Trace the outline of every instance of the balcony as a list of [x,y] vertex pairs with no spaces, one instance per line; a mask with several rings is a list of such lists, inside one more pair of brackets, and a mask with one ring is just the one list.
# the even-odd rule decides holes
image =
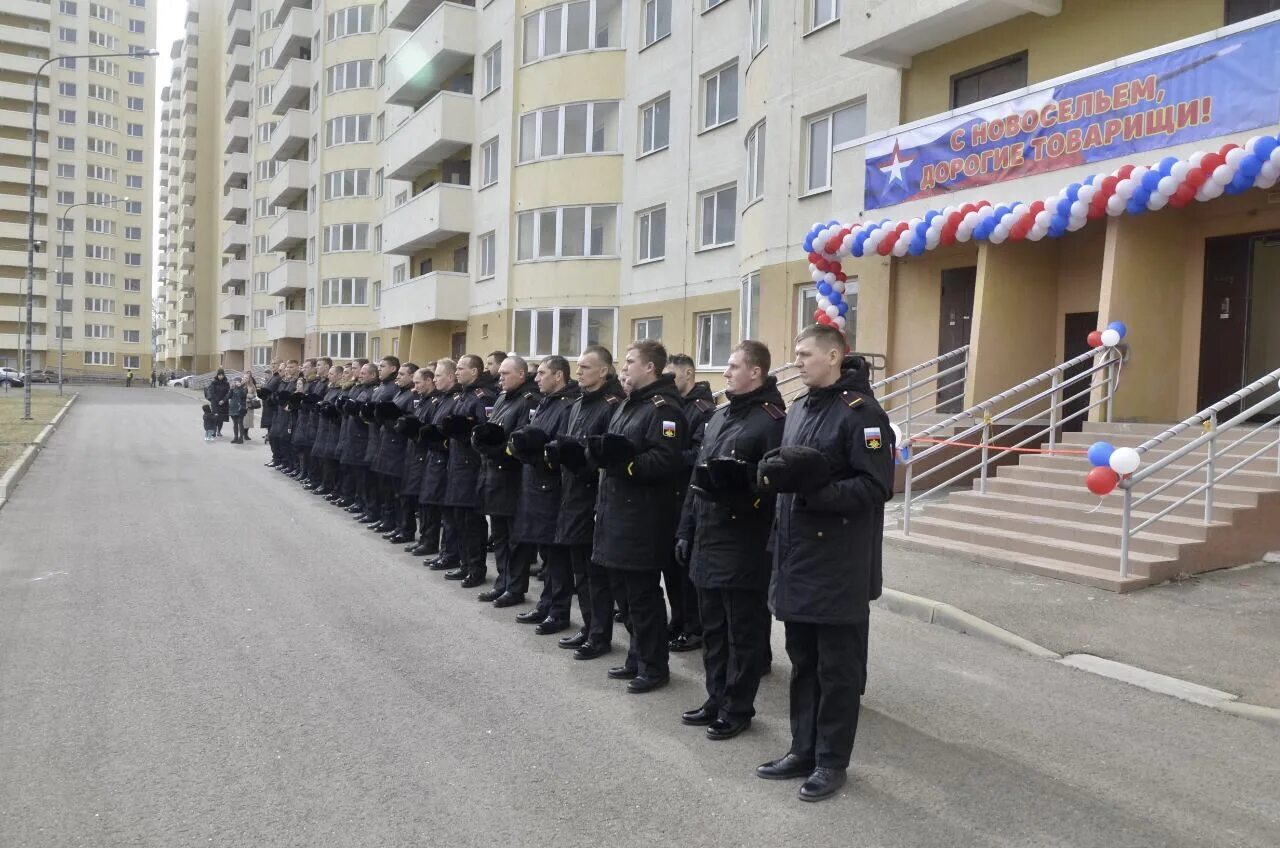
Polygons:
[[274,22],[278,26],[294,9],[310,10],[312,4],[312,0],[278,0],[276,10],[276,14]]
[[182,251],[180,255],[178,266],[184,273],[182,280],[182,288],[194,288],[194,272],[196,261],[193,242],[190,249]]
[[314,78],[314,72],[310,62],[294,59],[288,63],[274,85],[271,107],[274,114],[283,115],[290,109],[307,107]]
[[292,210],[281,214],[268,230],[267,249],[273,252],[284,252],[300,245],[306,241],[307,235],[307,212]]
[[250,83],[242,81],[233,83],[226,92],[226,105],[225,117],[228,122],[235,117],[247,117],[250,113],[253,101],[252,89]]
[[470,232],[472,219],[472,187],[447,184],[435,184],[385,216],[383,227],[383,247],[385,254],[410,255],[420,250],[435,246],[447,239]]
[[224,189],[247,186],[251,173],[250,161],[248,153],[233,153],[224,159]]
[[266,317],[266,330],[267,338],[272,341],[283,339],[304,339],[306,324],[305,313],[301,310],[287,310]]
[[186,315],[195,313],[196,305],[194,296],[185,296],[180,298],[177,304],[177,308],[179,313]]
[[288,206],[307,193],[310,183],[309,164],[303,160],[291,159],[284,162],[268,185],[267,196],[269,204],[277,206]]
[[244,81],[249,81],[254,63],[252,49],[246,45],[233,45],[228,50],[228,54],[225,63],[225,82],[229,85],[235,82]]
[[[26,306],[0,306],[0,323],[26,323]],[[44,324],[48,322],[49,316],[47,307],[32,307],[32,324]],[[58,322],[58,313],[54,312],[54,322]]]
[[272,67],[280,70],[289,62],[295,59],[310,62],[311,40],[317,29],[317,24],[311,9],[297,6],[291,10],[281,9],[277,15],[277,24],[283,21],[274,43],[272,55],[274,59]]
[[289,160],[294,159],[305,160],[309,141],[313,131],[312,112],[300,109],[289,109],[276,127],[270,140],[265,146],[268,157],[275,160]]
[[383,329],[431,321],[466,321],[468,316],[470,275],[466,273],[444,272],[433,272],[412,279],[400,284],[382,290],[379,324]]
[[247,117],[236,117],[228,122],[226,133],[226,142],[224,148],[224,153],[229,154],[248,151],[249,145],[253,135],[253,131],[251,119]]
[[222,298],[219,302],[218,318],[225,318],[246,317],[250,314],[249,309],[249,298],[244,295],[231,295]]
[[219,335],[218,346],[218,351],[222,353],[245,350],[249,347],[249,333],[243,330],[222,330]]
[[286,260],[268,273],[266,293],[271,296],[285,297],[305,290],[307,283],[307,262],[303,260]]
[[177,323],[177,330],[180,335],[185,335],[189,336],[195,333],[195,320],[185,320]]
[[[0,268],[6,267],[23,269],[23,276],[25,276],[25,270],[27,266],[27,254],[25,247],[21,250],[0,248]],[[45,252],[34,252],[34,267],[38,269],[47,269],[49,254]]]
[[468,148],[475,143],[474,122],[475,102],[472,96],[451,92],[441,92],[385,138],[383,147],[386,164],[386,179],[410,180],[462,149]]
[[222,263],[220,277],[223,286],[234,284],[241,286],[247,285],[249,278],[249,265],[247,260],[241,259],[233,259]]
[[[26,349],[25,333],[0,333],[0,350],[9,350]],[[33,334],[31,350],[36,351],[43,351],[47,350],[48,337],[43,334]]]
[[250,45],[254,22],[252,12],[245,9],[233,8],[227,19],[228,23],[227,38],[229,46],[242,45]]
[[445,2],[437,8],[388,59],[386,73],[387,102],[398,105],[413,106],[424,103],[436,95],[454,73],[473,62],[476,54],[476,13],[474,8]]
[[242,254],[247,250],[249,242],[249,231],[247,226],[243,224],[233,224],[224,231],[221,242],[221,253]]
[[[443,0],[389,0],[387,8],[387,26],[397,29],[411,31],[416,29],[438,7],[442,4]],[[452,0],[462,5],[473,6],[475,0]]]
[[1049,17],[1060,13],[1063,0],[918,0],[914,3],[889,3],[884,0],[846,0],[841,16],[840,42],[847,57],[893,68],[910,68],[913,56],[1028,13]]
[[250,206],[250,198],[248,189],[238,188],[225,192],[221,204],[221,214],[222,220],[228,220],[243,223],[248,214]]

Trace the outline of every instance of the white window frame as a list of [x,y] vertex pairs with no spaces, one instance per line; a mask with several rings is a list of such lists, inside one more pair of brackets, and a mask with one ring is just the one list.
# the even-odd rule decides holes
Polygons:
[[818,295],[816,285],[808,285],[797,288],[796,319],[795,331],[797,334],[815,322],[813,315],[818,307]]
[[369,223],[342,223],[323,227],[323,253],[333,253],[364,252],[369,251]]
[[140,370],[140,356],[135,354],[136,355],[126,355],[122,358],[124,363],[123,368],[131,370]]
[[[527,164],[532,162],[584,156],[613,155],[620,153],[620,101],[578,101],[545,107],[520,115],[519,130],[518,164]],[[584,150],[580,152],[565,152],[567,113],[570,108],[581,106],[587,107],[584,143]],[[604,148],[597,150],[592,148],[596,130],[596,109],[601,106],[612,106],[614,114],[613,138],[604,138]],[[555,152],[543,153],[544,141],[549,131],[555,133]],[[526,135],[531,125],[534,133],[533,156],[526,157]]]
[[[803,181],[804,189],[802,196],[830,191],[833,183],[833,153],[836,145],[851,141],[865,133],[866,125],[866,101],[856,101],[810,117],[804,123],[804,139],[805,149]],[[833,140],[836,116],[848,110],[860,110],[862,114],[861,130],[853,131],[850,138],[839,142]],[[813,165],[819,155],[825,167],[825,182],[815,183]]]
[[[671,35],[672,27],[672,0],[643,0],[642,9],[642,35],[641,46],[642,50]],[[665,9],[665,29],[662,15]]]
[[[698,250],[714,249],[731,245],[736,242],[737,206],[737,183],[723,185],[703,192],[698,195],[697,224],[699,228],[698,235]],[[714,200],[715,206],[711,230],[713,238],[719,228],[718,224],[724,215],[728,214],[733,223],[733,237],[727,241],[707,241],[707,236],[705,224],[704,205],[709,200]],[[727,213],[721,208],[721,195],[732,189],[734,193],[734,208]]]
[[479,256],[477,275],[478,280],[490,279],[496,277],[496,231],[492,231],[479,236],[477,242],[477,252]]
[[769,4],[772,0],[748,0],[751,36],[752,58],[756,56],[768,46],[769,36]]
[[[700,88],[702,100],[700,114],[702,133],[730,124],[738,119],[741,91],[739,76],[739,63],[736,60],[704,74],[701,79]],[[721,103],[721,95],[724,89],[724,80],[730,76],[734,81],[734,93],[732,107],[732,113],[728,114],[726,105]],[[715,102],[715,120],[709,120],[708,107]]]
[[[542,261],[612,259],[618,258],[618,217],[620,206],[616,204],[599,204],[586,206],[549,207],[517,213],[517,263]],[[585,209],[583,227],[584,241],[582,254],[565,253],[564,230],[565,210]],[[609,214],[602,211],[611,209],[614,219],[614,244],[602,246],[603,253],[590,254],[590,237],[597,214]],[[555,253],[546,255],[539,255],[544,217],[554,213],[556,230],[555,237]],[[520,259],[519,245],[522,221],[528,220],[532,215],[531,243],[532,255]]]
[[[569,2],[551,5],[522,17],[520,30],[522,67],[536,62],[572,54],[596,51],[624,49],[624,38],[625,0],[573,0]],[[588,3],[587,46],[583,48],[568,49],[569,23],[569,7]],[[600,45],[599,11],[602,2],[610,4],[615,10],[618,25],[616,35],[611,27],[607,32],[608,44]],[[549,53],[547,43],[548,23],[553,17],[558,23],[558,49]],[[529,41],[531,21],[536,29],[537,50],[531,52]]]
[[365,352],[368,348],[368,333],[354,331],[320,332],[320,347],[322,356],[339,359],[365,358]]
[[325,147],[330,148],[352,143],[367,143],[371,142],[372,114],[352,114],[340,116],[327,120],[325,126]]
[[[726,367],[733,347],[732,332],[732,310],[727,309],[695,313],[696,341],[695,367],[699,370],[710,370]],[[722,351],[715,351],[715,334],[716,326],[722,319],[728,338]],[[707,349],[704,357],[704,341]],[[717,353],[723,354],[718,358]]]
[[326,69],[326,94],[332,94],[346,91],[373,88],[374,59],[357,59],[333,65]]
[[499,137],[495,137],[481,145],[481,163],[480,186],[481,190],[498,183],[499,167]]
[[[636,215],[636,253],[635,264],[647,264],[665,259],[666,235],[666,204],[640,211]],[[659,216],[661,220],[661,239],[654,239],[654,222]]]
[[334,277],[321,280],[321,299],[320,306],[325,307],[340,307],[369,306],[368,292],[369,288],[369,281],[367,277]]
[[[576,359],[586,347],[592,344],[599,344],[616,351],[618,309],[611,307],[549,307],[538,309],[518,309],[513,312],[510,350],[523,357],[539,357],[559,355],[569,359]],[[570,313],[577,313],[580,328],[577,347],[573,350],[559,350],[561,316]],[[612,338],[590,340],[590,318],[592,312],[607,312],[611,314]],[[551,339],[549,344],[540,338],[538,316],[541,312],[552,314]],[[528,350],[520,350],[517,344],[519,326],[523,321],[528,323]]]
[[324,177],[324,197],[325,201],[339,199],[371,196],[371,183],[372,173],[370,169],[345,169],[326,173]]
[[368,4],[348,7],[331,13],[326,18],[326,41],[329,42],[350,36],[375,33],[374,5]]
[[108,367],[114,367],[115,363],[115,351],[85,350],[83,353],[83,361],[85,365]]
[[762,120],[751,129],[746,138],[746,150],[747,170],[745,183],[746,193],[744,209],[754,203],[763,199],[765,190],[767,137],[766,130],[766,121]]
[[841,0],[807,0],[808,9],[807,22],[808,27],[805,33],[807,35],[840,20],[841,12]]
[[[640,110],[640,151],[637,159],[669,148],[670,142],[671,118],[671,100],[669,92],[643,105]],[[659,113],[665,108],[666,122],[666,128],[665,137],[659,142],[657,131]]]
[[637,341],[647,339],[661,340],[664,320],[660,315],[632,320],[633,326],[632,339]]
[[502,43],[500,41],[484,54],[483,61],[483,74],[482,97],[489,95],[501,87],[502,61]]
[[739,305],[739,340],[759,339],[759,314],[761,294],[761,271],[755,271],[741,278]]

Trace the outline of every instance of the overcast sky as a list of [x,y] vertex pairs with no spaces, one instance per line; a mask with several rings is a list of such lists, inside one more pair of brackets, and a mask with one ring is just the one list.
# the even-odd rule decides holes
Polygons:
[[[172,68],[170,53],[173,42],[182,35],[187,4],[184,0],[156,0],[158,21],[156,49],[161,53],[155,60],[154,85],[156,112],[159,117],[162,102],[161,92],[169,80]],[[159,139],[161,120],[157,117],[155,129],[155,149],[153,181],[155,217],[151,225],[158,231],[160,206],[159,168],[161,163]],[[218,0],[199,0],[201,12],[215,13],[219,5]],[[159,251],[160,241],[158,233],[153,234],[156,250],[155,265],[159,266]],[[153,294],[158,294],[162,284],[156,279]],[[158,278],[160,272],[155,272]]]

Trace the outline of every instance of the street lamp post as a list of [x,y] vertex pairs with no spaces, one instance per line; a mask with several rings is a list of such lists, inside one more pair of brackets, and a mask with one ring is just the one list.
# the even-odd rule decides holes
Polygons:
[[24,381],[24,407],[23,420],[31,420],[31,381],[29,377],[32,367],[34,287],[35,210],[36,188],[36,167],[38,128],[39,83],[41,75],[47,66],[54,62],[64,59],[127,57],[135,58],[159,56],[158,50],[117,52],[55,56],[48,59],[39,66],[32,78],[31,141],[29,180],[27,271],[27,291],[24,364],[28,379]]
[[[60,302],[65,291],[63,280],[65,276],[65,266],[67,254],[66,247],[66,240],[68,216],[72,209],[81,206],[90,206],[113,207],[122,201],[126,203],[130,201],[131,197],[116,198],[103,203],[87,201],[70,204],[64,211],[61,217],[60,230],[61,234],[60,263],[57,285],[58,293],[57,306],[62,307]],[[59,367],[58,371],[59,381],[58,392],[60,397],[63,394],[65,348],[65,310],[59,307]]]

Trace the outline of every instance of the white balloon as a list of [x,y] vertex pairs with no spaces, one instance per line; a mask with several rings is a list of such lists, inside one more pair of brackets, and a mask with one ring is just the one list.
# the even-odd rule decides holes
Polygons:
[[1111,196],[1108,200],[1106,206],[1107,213],[1113,217],[1122,214],[1125,209],[1126,202],[1118,193]]
[[972,233],[972,229],[961,226],[957,228],[956,237],[957,242],[964,243],[968,242],[970,240]]
[[1196,151],[1187,160],[1192,168],[1196,168],[1200,167],[1201,162],[1207,154],[1207,151]]
[[837,305],[831,304],[826,307],[825,311],[828,316],[832,318],[835,318],[839,316],[839,309]]
[[964,216],[962,220],[963,225],[967,226],[971,229],[976,226],[980,219],[978,212],[974,211],[971,211]]
[[1200,191],[1203,195],[1203,200],[1212,200],[1223,195],[1225,189],[1224,185],[1220,184],[1215,181],[1205,182]]
[[1137,470],[1141,462],[1140,454],[1132,447],[1120,447],[1112,452],[1109,462],[1111,469],[1121,476],[1131,474]]
[[847,318],[844,316],[837,316],[834,320],[837,327],[842,330],[846,329],[847,323]]
[[1001,232],[998,228],[992,231],[988,238],[989,242],[993,244],[1002,244],[1006,239],[1008,234]]
[[1185,179],[1192,167],[1187,161],[1178,161],[1171,167],[1170,176],[1174,178],[1180,185]]
[[936,248],[940,243],[941,233],[938,231],[930,229],[927,233],[925,238],[926,242],[926,248],[931,249]]
[[899,425],[891,422],[890,428],[894,436],[894,442],[895,446],[902,446],[902,432]]
[[846,283],[837,280],[831,284],[831,288],[835,291],[843,295],[846,290]]
[[923,224],[923,219],[918,217],[914,217],[908,220],[908,227],[911,232],[914,232],[921,222]]
[[895,243],[891,252],[896,257],[904,257],[907,255],[911,239],[904,237],[900,237]]
[[1076,200],[1071,205],[1069,213],[1069,217],[1083,217],[1087,215],[1088,209],[1088,204],[1082,200]]
[[1122,179],[1117,184],[1115,189],[1114,196],[1119,197],[1126,201],[1131,197],[1136,187],[1134,181],[1127,179]]
[[1043,210],[1035,215],[1035,226],[1045,228],[1051,223],[1053,215],[1047,210]]
[[1273,176],[1264,178],[1264,177],[1260,175],[1255,182],[1255,187],[1261,189],[1269,189],[1276,185],[1277,182],[1280,178]]
[[1169,197],[1155,191],[1149,198],[1147,204],[1148,210],[1157,211],[1166,207],[1169,201]]
[[1072,217],[1067,225],[1067,229],[1073,232],[1083,228],[1087,223],[1088,218],[1078,218]]
[[1149,168],[1145,166],[1137,166],[1132,171],[1129,178],[1136,186],[1140,184],[1145,174],[1149,172]]
[[1238,168],[1240,163],[1248,154],[1248,151],[1238,147],[1230,150],[1225,157],[1225,163],[1231,166],[1233,170]]
[[1230,183],[1234,177],[1235,173],[1234,167],[1224,164],[1219,166],[1213,171],[1212,178],[1213,182],[1224,187]]
[[1161,178],[1157,186],[1157,193],[1165,197],[1169,197],[1176,193],[1181,184],[1171,175]]
[[1078,195],[1078,200],[1082,201],[1087,204],[1091,201],[1096,194],[1098,189],[1095,185],[1089,184],[1083,184],[1079,190]]
[[1269,159],[1262,164],[1258,175],[1269,179],[1280,175],[1280,164],[1273,163]]
[[1272,152],[1269,158],[1270,162],[1280,167],[1280,146],[1277,146]]
[[1264,137],[1260,136],[1253,136],[1245,143],[1244,147],[1249,153],[1253,153],[1257,143]]
[[1114,347],[1120,342],[1121,338],[1118,331],[1109,328],[1101,332],[1101,339],[1104,346],[1109,347]]
[[819,273],[817,268],[815,264],[809,262],[809,270],[811,277],[816,278]]

